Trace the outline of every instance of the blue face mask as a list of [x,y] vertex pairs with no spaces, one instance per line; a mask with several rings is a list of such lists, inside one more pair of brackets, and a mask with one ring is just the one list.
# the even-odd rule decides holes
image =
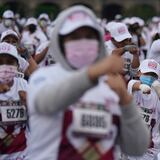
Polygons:
[[152,76],[145,75],[141,75],[140,78],[141,83],[144,84],[151,86],[154,81],[158,79]]

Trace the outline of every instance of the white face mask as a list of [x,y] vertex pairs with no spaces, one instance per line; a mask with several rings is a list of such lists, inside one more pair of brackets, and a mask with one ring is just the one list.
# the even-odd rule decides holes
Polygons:
[[6,84],[12,81],[16,75],[17,73],[17,67],[12,65],[0,65],[0,84]]
[[80,39],[82,40],[77,40],[69,41],[64,44],[65,52],[67,60],[71,66],[78,69],[89,65],[93,63],[96,59],[98,57],[98,53],[99,45],[98,41],[94,39]]
[[4,20],[4,24],[7,28],[8,27],[12,26],[12,20],[10,19],[6,19]]

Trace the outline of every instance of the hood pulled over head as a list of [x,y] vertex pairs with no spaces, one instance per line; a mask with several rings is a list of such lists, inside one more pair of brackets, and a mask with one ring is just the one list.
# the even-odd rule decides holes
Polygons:
[[[88,27],[92,28],[97,31],[97,32],[99,36],[99,43],[100,47],[98,56],[97,61],[106,55],[105,51],[106,52],[104,44],[104,35],[102,27],[99,24],[95,15],[89,8],[79,5],[78,6],[74,6],[67,9],[66,9],[60,13],[56,20],[56,21],[53,33],[52,34],[51,41],[48,53],[53,57],[55,61],[61,64],[65,69],[69,70],[73,69],[67,61],[60,47],[60,36],[63,36],[71,33],[77,29],[81,28],[82,27]],[[83,16],[80,15],[85,15],[85,19]],[[75,16],[73,15],[77,14],[77,16]],[[78,14],[81,13],[83,14]]]

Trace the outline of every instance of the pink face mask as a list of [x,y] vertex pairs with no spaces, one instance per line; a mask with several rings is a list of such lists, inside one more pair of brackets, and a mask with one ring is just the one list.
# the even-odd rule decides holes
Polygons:
[[77,40],[66,42],[64,46],[65,47],[66,57],[70,65],[78,69],[89,65],[93,63],[96,59],[98,55],[99,44],[97,40],[83,39],[79,40]]
[[0,84],[3,83],[1,84],[6,84],[12,81],[16,75],[17,71],[17,67],[16,66],[8,65],[0,65]]

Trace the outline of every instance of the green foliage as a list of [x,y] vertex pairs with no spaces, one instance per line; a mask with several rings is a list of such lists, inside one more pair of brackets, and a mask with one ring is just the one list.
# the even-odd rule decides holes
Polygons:
[[59,12],[60,10],[59,6],[53,3],[42,3],[44,4],[40,4],[36,6],[34,13],[34,14],[37,18],[41,13],[47,13],[51,19],[55,19],[55,18]]
[[155,8],[153,6],[145,4],[140,4],[142,5],[135,5],[130,7],[129,9],[125,10],[123,15],[126,16],[130,17],[131,16],[137,16],[143,18],[145,20],[147,20],[152,17],[156,15],[157,14]]
[[10,7],[8,6],[3,6],[5,5],[1,6],[0,7],[0,12],[1,18],[3,13],[3,12],[8,9],[10,9]]
[[4,3],[4,4],[0,6],[0,15],[2,15],[5,10],[9,9],[13,11],[15,13],[20,13],[20,15],[24,16],[28,8],[26,7],[28,6],[24,7],[24,4],[20,2],[6,2],[8,3]]

